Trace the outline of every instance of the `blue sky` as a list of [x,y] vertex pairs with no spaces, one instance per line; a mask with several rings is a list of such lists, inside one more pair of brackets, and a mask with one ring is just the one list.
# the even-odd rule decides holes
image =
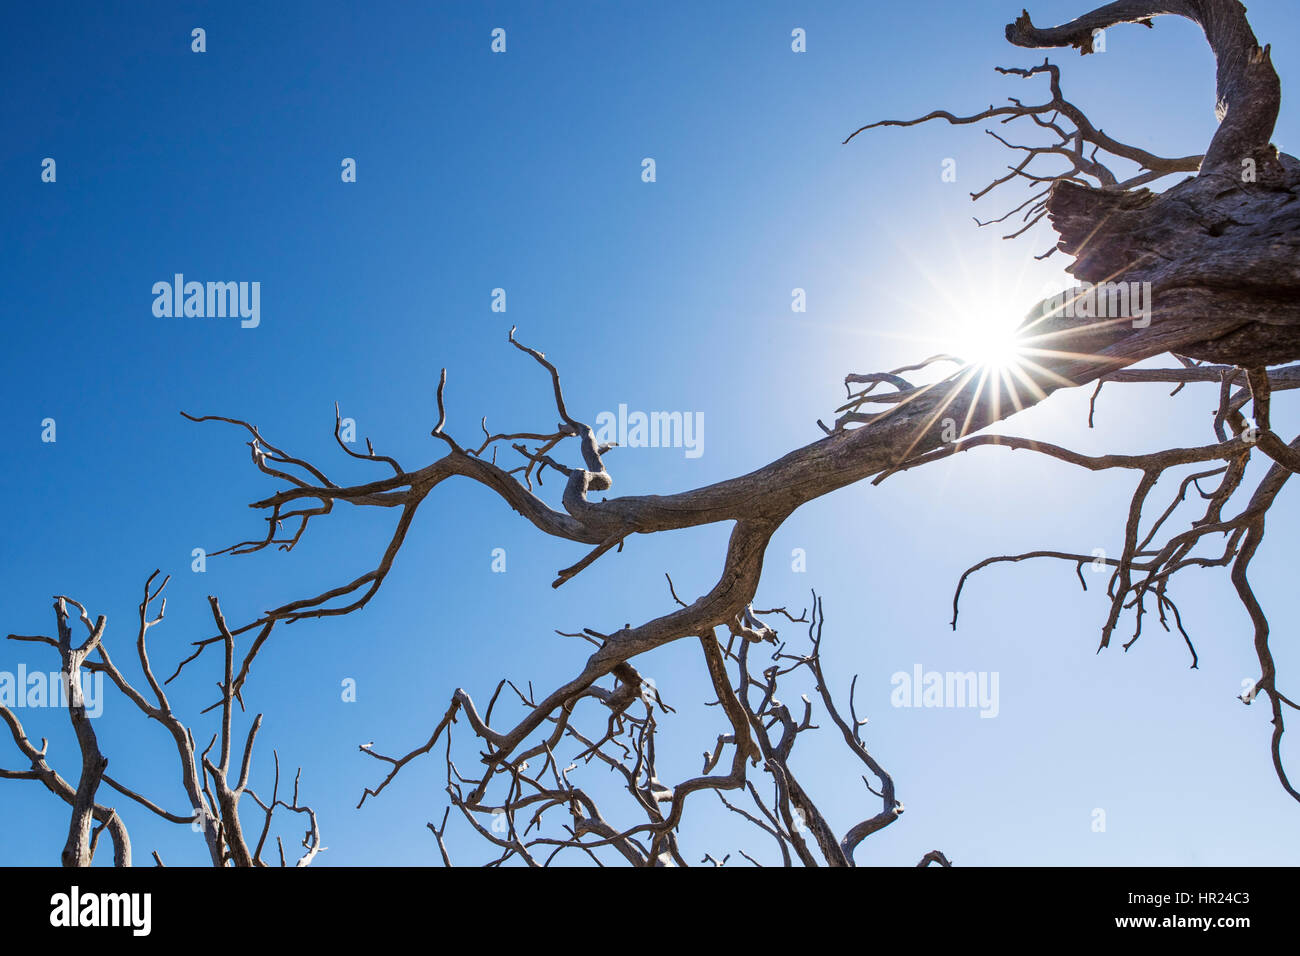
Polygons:
[[[150,633],[159,670],[211,631],[205,596],[216,593],[233,622],[371,569],[396,516],[339,507],[292,552],[210,560],[204,574],[190,572],[192,548],[215,550],[262,530],[248,503],[272,492],[234,428],[186,423],[178,411],[248,418],[273,442],[324,465],[336,482],[369,480],[379,469],[345,459],[332,440],[334,401],[382,451],[413,471],[444,452],[430,436],[439,368],[448,368],[448,431],[470,443],[484,414],[491,429],[546,430],[556,419],[542,371],[506,344],[507,328],[558,364],[574,414],[589,421],[620,406],[702,413],[705,453],[690,459],[679,449],[618,449],[607,459],[618,495],[678,491],[745,472],[813,440],[842,397],[843,374],[894,367],[943,349],[974,322],[1016,322],[1061,272],[1046,225],[1012,243],[970,221],[1003,213],[1010,197],[969,200],[1009,159],[980,126],[884,129],[840,143],[864,122],[1043,96],[1043,84],[998,76],[992,67],[1042,62],[1001,37],[1018,4],[917,0],[906,5],[753,3],[128,4],[26,6],[6,12],[3,75],[0,398],[11,425],[3,463],[2,633],[52,632],[51,594],[66,593],[107,617],[115,659],[130,659],[139,589],[155,567],[172,574],[166,623]],[[911,863],[933,847],[962,864],[1243,864],[1284,862],[1300,821],[1269,767],[1267,712],[1234,699],[1255,669],[1247,620],[1222,572],[1205,572],[1175,592],[1202,659],[1192,671],[1179,638],[1152,630],[1129,651],[1095,652],[1106,605],[1098,587],[1082,594],[1070,565],[1027,564],[988,570],[967,588],[960,630],[949,629],[951,591],[962,570],[987,555],[1044,547],[1117,550],[1132,480],[989,448],[810,503],[773,540],[757,604],[804,607],[812,587],[827,600],[826,660],[843,693],[855,671],[872,751],[893,774],[907,814],[861,848],[860,862]],[[692,598],[713,585],[728,528],[710,527],[633,541],[555,592],[549,582],[586,548],[544,537],[483,488],[451,481],[426,501],[389,580],[363,613],[277,631],[245,691],[250,710],[266,712],[253,780],[268,780],[273,745],[322,819],[325,865],[434,863],[438,852],[423,823],[442,818],[440,758],[412,765],[379,799],[353,809],[380,769],[356,744],[400,754],[424,741],[458,685],[485,702],[501,676],[545,688],[579,670],[585,652],[553,630],[611,630],[668,608],[664,571]],[[1068,96],[1112,135],[1169,156],[1200,152],[1213,132],[1213,57],[1193,25],[1166,17],[1153,29],[1115,28],[1101,56],[1054,50]],[[1108,387],[1089,432],[1085,394],[1060,393],[1005,428],[1084,450],[1138,451],[1208,441],[1214,390]],[[697,649],[682,642],[636,662],[681,712],[662,729],[666,779],[695,773],[718,716],[689,704],[704,694]],[[174,811],[186,811],[167,736],[112,696],[96,727],[114,775]],[[0,800],[0,863],[57,863],[67,809],[35,783],[5,782]],[[192,279],[260,281],[262,321],[154,317],[152,285],[179,272]],[[890,674],[924,669],[999,673],[1000,714],[890,707]],[[878,808],[829,739],[802,756],[805,779],[841,829]],[[1287,0],[1254,0],[1250,19],[1285,81],[1296,74],[1300,30]],[[1265,543],[1251,573],[1279,638],[1289,633],[1293,572],[1276,540]],[[132,811],[135,852],[182,864],[207,860],[199,836]],[[19,711],[66,776],[78,764],[66,714]],[[710,808],[682,832],[693,854],[748,848]],[[213,700],[215,654],[189,670],[174,703],[189,717]],[[37,647],[2,643],[0,670],[55,666]],[[453,824],[448,843],[458,862],[482,857],[479,843]],[[1031,7],[1036,23],[1067,20],[1080,6],[1052,0]],[[1294,153],[1298,118],[1285,105],[1274,141]],[[1275,533],[1297,517],[1285,493],[1269,519]],[[1283,688],[1296,653],[1275,640]],[[492,28],[507,30],[507,53],[489,52]],[[0,742],[0,767],[22,766],[12,745]],[[207,52],[190,52],[191,28],[206,29]],[[344,157],[357,160],[357,183],[339,181]],[[807,53],[790,51],[792,28],[807,30]],[[507,314],[490,310],[493,288],[507,290]],[[57,160],[57,182],[41,182],[42,158]],[[794,287],[807,290],[807,312],[790,311]],[[507,573],[491,572],[492,549],[505,548]],[[357,680],[357,702],[340,700],[342,679]],[[57,442],[41,442],[43,419],[56,419]],[[656,182],[641,181],[642,158],[655,158]],[[792,549],[805,549],[807,572],[791,570]]]

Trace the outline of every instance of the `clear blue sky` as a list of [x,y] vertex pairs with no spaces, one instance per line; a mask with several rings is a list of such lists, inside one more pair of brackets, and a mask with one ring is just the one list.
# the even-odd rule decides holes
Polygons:
[[[1009,209],[1004,200],[968,201],[1010,158],[979,126],[881,130],[840,145],[863,122],[1042,96],[1042,84],[997,76],[992,67],[1041,62],[1001,37],[1020,2],[918,0],[908,3],[365,3],[25,5],[7,10],[2,51],[0,400],[8,422],[0,489],[4,509],[0,633],[52,632],[51,594],[66,593],[109,617],[108,643],[119,663],[131,660],[138,591],[154,567],[173,574],[165,624],[150,633],[159,670],[212,630],[204,596],[218,594],[232,622],[347,580],[372,567],[395,515],[340,507],[293,552],[211,560],[204,575],[189,571],[192,548],[214,550],[262,531],[247,503],[272,492],[234,428],[186,423],[179,410],[250,418],[278,445],[323,463],[338,482],[378,475],[333,447],[333,402],[384,452],[413,470],[444,452],[430,434],[438,369],[448,367],[449,431],[471,442],[483,414],[499,430],[550,428],[555,419],[545,378],[505,341],[509,325],[562,369],[571,410],[586,420],[619,407],[702,412],[705,453],[621,448],[607,458],[619,494],[677,491],[741,473],[810,441],[842,397],[844,373],[893,367],[929,354],[991,310],[1013,324],[1060,272],[1045,225],[1016,243],[971,223]],[[951,591],[962,569],[987,555],[1044,547],[1118,550],[1131,479],[990,448],[809,504],[774,538],[757,604],[802,607],[812,586],[827,599],[827,663],[842,693],[855,671],[873,752],[893,774],[907,814],[860,850],[861,862],[911,863],[936,846],[960,864],[1240,864],[1288,862],[1300,817],[1270,771],[1267,712],[1234,699],[1256,671],[1247,620],[1222,572],[1189,576],[1175,592],[1202,659],[1191,671],[1180,638],[1151,629],[1131,651],[1096,652],[1105,588],[1081,594],[1070,565],[1027,564],[990,570],[968,587],[960,631],[949,630]],[[251,711],[266,712],[253,780],[268,788],[273,745],[322,819],[325,865],[436,862],[426,821],[442,818],[440,757],[411,766],[381,798],[353,809],[381,769],[356,744],[400,754],[424,741],[458,685],[485,703],[500,676],[545,688],[579,670],[585,651],[552,630],[613,629],[666,610],[665,570],[691,599],[713,584],[728,528],[712,527],[631,542],[556,592],[548,584],[586,548],[544,537],[481,487],[453,481],[427,501],[382,592],[362,614],[280,630],[244,692]],[[1153,29],[1115,28],[1102,56],[1056,51],[1068,94],[1111,134],[1170,156],[1201,151],[1213,132],[1213,58],[1193,25],[1166,17]],[[1059,394],[1006,429],[1087,450],[1143,450],[1208,441],[1212,391],[1111,388],[1089,433],[1085,394]],[[112,695],[96,726],[113,774],[172,810],[187,812],[168,736]],[[719,716],[685,706],[704,692],[695,644],[662,650],[637,663],[683,714],[662,729],[666,780],[696,773]],[[68,811],[36,783],[0,784],[0,863],[57,863]],[[261,323],[153,316],[151,286],[180,272],[193,279],[260,281]],[[890,707],[891,673],[924,669],[999,673],[1000,715]],[[1282,684],[1300,668],[1293,642],[1294,571],[1275,537],[1297,517],[1284,494],[1251,575],[1274,625]],[[830,740],[803,756],[804,777],[840,829],[878,809]],[[1300,34],[1291,0],[1253,0],[1250,14],[1285,83],[1300,75]],[[206,862],[200,836],[130,810],[137,855],[157,849],[169,864]],[[65,713],[18,712],[66,776],[78,765]],[[683,833],[693,854],[733,852],[739,844],[710,808]],[[213,700],[216,654],[192,668],[174,701],[188,717]],[[2,643],[0,670],[56,666],[44,648]],[[1044,0],[1030,10],[1045,25],[1082,12],[1079,3]],[[1300,139],[1289,93],[1275,140],[1293,153]],[[462,825],[448,840],[458,862],[482,853]],[[507,54],[489,52],[492,28],[507,29]],[[191,28],[207,30],[207,53],[190,52]],[[342,158],[356,158],[358,182],[340,182]],[[42,158],[57,160],[57,183],[40,182]],[[792,28],[807,30],[807,53],[791,53]],[[490,311],[495,287],[507,289],[508,314]],[[807,313],[790,311],[793,287],[807,290]],[[492,574],[491,550],[506,549],[508,572]],[[657,183],[641,182],[642,158],[656,159]],[[357,679],[358,702],[339,699],[345,677]],[[944,159],[957,159],[958,182],[940,181]],[[57,420],[57,443],[41,443],[44,418]],[[6,736],[0,766],[23,766]],[[791,549],[806,550],[807,572],[791,571]],[[1106,833],[1091,831],[1094,807],[1107,811]]]

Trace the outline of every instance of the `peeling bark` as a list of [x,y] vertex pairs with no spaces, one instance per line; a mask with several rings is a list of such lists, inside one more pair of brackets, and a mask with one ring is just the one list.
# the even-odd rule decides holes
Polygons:
[[[1300,447],[1274,434],[1267,413],[1269,391],[1300,385],[1298,368],[1267,369],[1300,356],[1300,163],[1269,145],[1280,102],[1278,77],[1236,0],[1120,0],[1056,28],[1037,29],[1026,13],[1007,28],[1007,38],[1019,46],[1092,48],[1094,30],[1176,13],[1201,25],[1216,57],[1220,126],[1203,156],[1166,159],[1108,137],[1062,96],[1056,66],[1001,72],[1050,78],[1052,98],[1041,106],[1012,105],[962,117],[940,110],[913,121],[886,121],[862,128],[1029,117],[1059,137],[1048,147],[1008,146],[1027,152],[1024,162],[973,198],[1020,178],[1043,189],[1019,208],[1030,228],[1045,216],[1059,235],[1056,249],[1074,259],[1067,271],[1083,282],[1150,284],[1150,323],[1124,316],[1078,321],[1059,309],[1034,308],[1020,329],[1026,361],[1009,377],[968,365],[934,385],[914,386],[905,374],[950,358],[942,355],[892,372],[846,376],[847,399],[824,437],[746,474],[675,494],[599,497],[615,483],[592,429],[567,410],[555,366],[538,351],[508,339],[549,372],[559,421],[553,433],[489,434],[477,448],[464,447],[448,434],[444,369],[437,390],[438,421],[431,434],[448,446],[446,456],[410,472],[388,456],[344,450],[395,474],[358,485],[335,484],[320,468],[273,445],[249,422],[217,416],[186,417],[233,424],[249,432],[253,465],[285,486],[252,506],[266,511],[266,536],[225,549],[238,554],[295,547],[312,520],[330,514],[336,503],[399,509],[394,535],[373,569],[312,596],[285,603],[238,629],[199,642],[194,656],[219,641],[227,650],[227,697],[237,695],[254,659],[279,623],[353,613],[370,602],[394,563],[417,510],[447,478],[466,477],[488,488],[545,534],[589,546],[587,557],[556,575],[556,588],[607,557],[629,537],[725,521],[734,523],[717,582],[705,594],[653,619],[605,633],[587,627],[579,634],[597,647],[573,677],[544,695],[514,689],[527,711],[513,726],[492,726],[494,695],[483,718],[462,688],[425,745],[399,759],[364,750],[393,770],[361,799],[379,794],[408,762],[429,752],[461,713],[483,746],[481,776],[460,774],[447,751],[448,794],[472,827],[509,857],[543,866],[512,814],[563,804],[570,807],[574,824],[562,844],[589,853],[606,846],[642,866],[682,861],[674,833],[690,793],[753,790],[746,764],[756,745],[777,796],[746,818],[777,838],[784,858],[847,865],[858,843],[901,813],[891,781],[861,747],[857,720],[841,721],[829,696],[822,701],[855,753],[881,780],[882,810],[837,838],[788,767],[788,743],[812,720],[810,700],[801,722],[773,698],[778,662],[759,681],[746,671],[748,649],[776,638],[752,606],[770,537],[795,510],[811,500],[871,476],[874,481],[985,444],[1030,449],[1091,470],[1126,467],[1141,474],[1123,524],[1123,552],[1102,562],[1113,569],[1102,647],[1127,612],[1136,618],[1135,642],[1148,609],[1166,629],[1176,626],[1196,655],[1168,587],[1182,568],[1232,566],[1233,581],[1254,623],[1263,691],[1272,705],[1274,765],[1286,791],[1297,798],[1279,759],[1283,706],[1297,707],[1278,691],[1263,613],[1250,590],[1245,571],[1263,533],[1265,513],[1300,459]],[[571,733],[574,707],[592,697],[611,709],[610,730],[585,756],[612,740],[640,681],[630,659],[683,638],[698,638],[731,732],[720,736],[702,775],[668,788],[653,777],[652,713],[634,726],[622,769],[649,822],[623,828],[610,824],[557,766],[552,748]],[[1220,384],[1214,444],[1131,456],[1084,456],[1044,442],[976,434],[1063,388],[1143,381]],[[1171,467],[1215,464],[1184,479],[1178,497],[1143,535],[1143,507],[1161,475]],[[1184,499],[1191,485],[1207,503],[1203,516],[1161,542],[1156,536]],[[1256,452],[1274,463],[1242,512],[1226,514]],[[558,508],[542,500],[532,485],[550,470],[565,481]],[[725,656],[738,667],[735,689],[716,656],[715,628],[740,643]],[[976,566],[1041,557],[1087,562],[1091,557],[1062,550],[998,556]],[[233,637],[258,632],[233,679],[230,657]],[[1138,163],[1144,171],[1121,183],[1101,153]],[[474,814],[510,809],[505,836],[477,823]],[[1065,158],[1071,168],[1050,176],[1029,171],[1037,157]],[[1128,367],[1168,352],[1182,367],[1148,370]],[[1196,174],[1158,194],[1144,185],[1182,171]],[[508,442],[524,463],[505,469],[496,462],[500,442]],[[1219,556],[1193,553],[1207,535],[1227,538]],[[575,438],[583,466],[565,465],[556,450]],[[494,779],[508,785],[507,802],[493,805],[484,796]],[[712,773],[727,746],[733,747],[730,769]],[[528,760],[543,760],[543,773],[526,774]],[[932,850],[921,861],[948,864],[943,854]],[[447,861],[442,828],[430,826]],[[745,696],[752,687],[765,693],[756,705]],[[1214,477],[1221,482],[1207,493],[1198,482]],[[818,664],[803,660],[825,690]],[[1241,413],[1248,401],[1254,409],[1253,425]]]

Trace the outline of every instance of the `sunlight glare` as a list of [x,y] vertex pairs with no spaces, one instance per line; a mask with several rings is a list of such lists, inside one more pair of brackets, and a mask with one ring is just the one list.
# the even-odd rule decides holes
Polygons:
[[998,300],[988,303],[976,303],[962,314],[960,327],[954,336],[953,353],[974,366],[997,372],[1011,369],[1019,364],[1021,345],[1016,333],[1018,322],[1013,311],[1007,309],[1005,301]]

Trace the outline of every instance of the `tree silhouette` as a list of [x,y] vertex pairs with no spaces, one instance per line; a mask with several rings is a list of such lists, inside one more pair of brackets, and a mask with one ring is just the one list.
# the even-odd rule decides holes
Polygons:
[[[682,815],[712,798],[776,842],[787,864],[850,866],[863,839],[894,822],[902,811],[891,775],[870,755],[852,695],[837,699],[822,668],[823,608],[816,594],[804,612],[753,608],[766,550],[774,533],[799,506],[853,483],[886,478],[986,444],[1029,450],[1090,470],[1127,469],[1137,473],[1119,557],[1102,559],[1067,549],[991,556],[957,581],[954,608],[969,575],[992,563],[1044,557],[1111,567],[1101,648],[1128,618],[1137,641],[1147,614],[1184,635],[1195,667],[1195,649],[1171,593],[1176,574],[1187,568],[1225,567],[1251,621],[1260,674],[1244,702],[1265,694],[1272,711],[1272,759],[1282,787],[1300,801],[1281,760],[1284,709],[1297,706],[1278,689],[1266,618],[1247,577],[1273,501],[1300,464],[1300,438],[1288,442],[1273,430],[1269,394],[1299,385],[1300,318],[1300,162],[1269,143],[1280,105],[1280,81],[1237,0],[1119,0],[1055,28],[1040,29],[1023,13],[1005,32],[1017,47],[1093,50],[1098,31],[1178,13],[1201,26],[1216,57],[1218,128],[1203,155],[1166,159],[1111,138],[1062,95],[1060,69],[1051,63],[1001,73],[1049,82],[1050,98],[1041,105],[1011,104],[963,116],[940,110],[911,121],[877,121],[854,132],[940,120],[955,124],[1028,121],[1049,136],[1044,145],[1019,145],[993,132],[1021,161],[972,198],[1017,180],[1037,187],[1029,200],[986,225],[1021,216],[1012,239],[1046,218],[1059,237],[1055,245],[1080,285],[1031,308],[1019,331],[1021,362],[1005,372],[939,355],[893,371],[846,375],[846,397],[820,438],[746,474],[669,495],[611,496],[610,445],[568,410],[557,365],[509,332],[508,341],[550,386],[558,424],[549,432],[490,432],[484,419],[473,443],[449,430],[446,369],[438,382],[433,436],[446,445],[446,455],[412,470],[373,449],[357,453],[342,441],[337,408],[335,436],[345,453],[379,468],[380,476],[360,484],[337,484],[318,466],[271,443],[253,423],[214,415],[186,416],[197,422],[220,421],[246,430],[252,462],[279,487],[252,506],[265,512],[266,533],[224,549],[233,555],[294,548],[311,524],[343,504],[396,510],[396,529],[371,570],[197,643],[191,661],[211,646],[244,642],[241,661],[226,670],[224,705],[238,698],[256,657],[281,624],[358,612],[374,597],[396,559],[417,511],[450,478],[470,479],[491,490],[542,533],[587,546],[585,557],[555,575],[557,589],[636,535],[726,522],[732,531],[713,587],[687,601],[666,581],[664,614],[606,633],[588,628],[570,635],[593,646],[568,680],[542,693],[502,679],[483,712],[461,688],[424,744],[397,757],[365,745],[360,749],[388,769],[357,804],[379,797],[405,766],[442,745],[449,805],[433,832],[445,863],[452,864],[444,839],[453,807],[493,851],[491,863],[594,860],[649,865],[728,862],[706,854],[700,861],[678,843]],[[1154,382],[1217,384],[1220,398],[1211,442],[1135,455],[1083,455],[1054,444],[980,432],[1065,388]],[[705,748],[700,775],[668,784],[658,778],[656,750],[671,694],[646,682],[633,663],[642,654],[682,639],[696,641],[727,729]],[[837,831],[792,768],[795,744],[818,727],[839,737],[867,772],[862,778],[873,813]],[[613,818],[578,778],[591,765],[613,773],[627,799]],[[1191,466],[1172,502],[1148,522],[1151,491],[1167,471]],[[463,720],[476,742],[475,767],[454,757],[452,729]],[[1272,464],[1253,490],[1244,490],[1247,463],[1258,453]],[[932,384],[912,384],[918,373],[952,361],[958,369]],[[1193,521],[1173,520],[1193,488],[1205,504]],[[1146,187],[1179,172],[1188,175],[1159,194]],[[792,644],[783,636],[789,627],[807,628],[807,643]],[[1133,368],[1139,361],[1171,355],[1169,368]],[[1121,180],[1114,161],[1134,162],[1141,171]],[[929,851],[919,864],[949,864],[942,852]],[[1147,305],[1139,316],[1128,291],[1139,289]],[[516,716],[498,715],[503,695]],[[777,694],[801,693],[792,707]]]
[[[786,860],[834,865],[852,865],[855,847],[902,812],[892,780],[867,751],[850,694],[847,720],[827,689],[819,656],[823,621],[820,600],[801,616],[752,608],[768,543],[776,530],[800,505],[865,478],[877,484],[893,475],[985,444],[1027,449],[1094,471],[1121,467],[1138,473],[1119,557],[1102,559],[1112,570],[1100,646],[1107,647],[1123,616],[1132,617],[1136,641],[1147,612],[1185,637],[1195,666],[1195,652],[1169,588],[1183,569],[1225,566],[1252,622],[1260,674],[1244,702],[1264,693],[1272,710],[1272,758],[1280,784],[1298,801],[1280,755],[1284,708],[1297,706],[1278,689],[1267,622],[1246,576],[1273,500],[1300,463],[1300,437],[1288,443],[1274,432],[1269,413],[1270,392],[1300,386],[1300,365],[1272,368],[1300,358],[1300,163],[1269,143],[1280,104],[1280,81],[1237,0],[1120,0],[1052,29],[1037,29],[1026,12],[1005,29],[1008,41],[1022,47],[1073,47],[1088,55],[1099,30],[1175,12],[1201,25],[1216,57],[1218,129],[1204,155],[1169,160],[1112,139],[1063,97],[1056,65],[1000,71],[1025,78],[1047,76],[1052,97],[1041,106],[1009,105],[962,117],[940,110],[916,120],[875,122],[856,131],[942,119],[955,124],[1027,118],[1056,137],[1044,146],[1007,146],[1025,154],[1021,162],[972,198],[1017,178],[1042,187],[1018,212],[1028,226],[1046,216],[1080,286],[1033,306],[1017,334],[1022,360],[1010,375],[966,363],[938,383],[916,386],[905,376],[953,358],[939,355],[901,369],[845,376],[847,399],[823,437],[747,474],[675,494],[607,497],[614,483],[593,428],[569,413],[556,365],[509,333],[509,342],[546,372],[559,421],[550,433],[483,433],[477,446],[462,445],[447,432],[446,369],[439,380],[434,435],[448,446],[446,456],[413,471],[374,451],[348,453],[394,473],[363,484],[335,485],[319,468],[272,445],[249,422],[206,416],[246,428],[254,464],[287,486],[253,505],[268,512],[266,537],[234,545],[234,554],[294,547],[312,520],[329,514],[336,503],[399,509],[395,532],[373,571],[268,612],[235,633],[254,632],[239,678],[279,623],[356,612],[373,597],[394,562],[416,511],[445,479],[465,477],[491,489],[541,532],[590,546],[585,558],[558,572],[552,586],[559,587],[630,537],[728,521],[733,527],[715,586],[689,603],[668,588],[676,606],[660,616],[610,633],[581,632],[595,649],[571,678],[543,695],[502,680],[481,717],[468,692],[459,689],[426,743],[398,758],[362,748],[390,770],[361,800],[379,795],[406,765],[444,741],[449,800],[504,860],[547,863],[566,850],[590,855],[603,848],[641,866],[686,862],[675,834],[689,800],[705,789],[777,841]],[[1221,394],[1212,443],[1139,455],[1086,456],[1049,443],[977,433],[1064,388],[1145,382],[1216,383]],[[668,786],[654,770],[659,690],[647,694],[634,658],[680,639],[695,639],[729,729],[705,755],[702,775]],[[811,699],[793,713],[775,696],[780,678],[807,676],[820,706],[877,783],[863,782],[882,809],[838,836],[793,773],[789,759],[797,737],[814,727]],[[619,772],[643,822],[610,822],[570,776],[577,764],[595,761]],[[1170,504],[1144,529],[1148,497],[1161,475],[1179,466],[1196,466]],[[462,715],[483,750],[477,770],[464,773],[451,757],[451,727]],[[782,615],[810,627],[811,650],[791,652],[768,621]],[[992,563],[1051,557],[1082,565],[1094,555],[1047,550],[988,558],[961,576],[953,606],[969,574]],[[1148,315],[1104,307],[1119,285],[1147,289]],[[1193,487],[1205,502],[1205,512],[1176,532],[1169,523]],[[1258,452],[1272,463],[1241,507],[1246,464]],[[598,731],[577,728],[578,707],[590,699],[605,713]],[[493,711],[507,685],[523,716],[494,724]],[[558,508],[534,493],[551,471],[564,481]],[[1137,163],[1143,171],[1121,182],[1101,154]],[[754,677],[750,655],[775,644],[770,663]],[[1194,173],[1159,194],[1145,186],[1179,172]],[[1130,368],[1162,353],[1177,360],[1173,368]],[[767,774],[773,793],[764,796],[748,774],[752,766]],[[551,809],[568,814],[562,832],[543,826]],[[1064,171],[1030,171],[1051,156],[1066,160]],[[575,443],[580,466],[559,461],[558,449]],[[433,830],[446,861],[445,817]],[[752,810],[725,799],[738,791],[752,799]],[[517,456],[508,468],[496,462],[501,449]],[[921,864],[947,861],[934,851]]]

